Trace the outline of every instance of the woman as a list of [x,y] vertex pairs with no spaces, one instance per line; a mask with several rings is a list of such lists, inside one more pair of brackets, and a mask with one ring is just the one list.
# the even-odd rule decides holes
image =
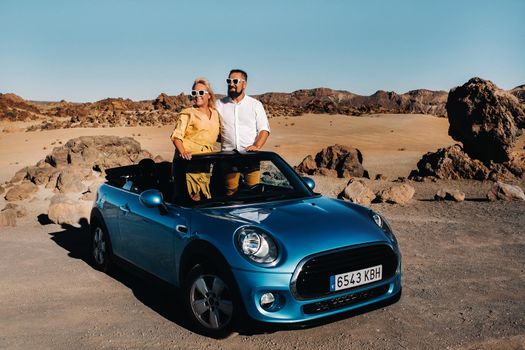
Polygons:
[[[176,122],[175,128],[171,136],[171,140],[175,146],[175,157],[181,157],[190,161],[192,154],[204,153],[213,151],[213,147],[218,138],[220,131],[220,126],[219,115],[215,107],[215,96],[208,81],[203,78],[197,78],[193,84],[191,93],[191,97],[193,101],[193,107],[187,108],[181,111]],[[210,177],[209,173],[199,172],[194,172],[186,174],[186,180],[189,194],[193,200],[197,201],[201,200],[202,196],[206,198],[211,198],[210,189],[209,190]]]

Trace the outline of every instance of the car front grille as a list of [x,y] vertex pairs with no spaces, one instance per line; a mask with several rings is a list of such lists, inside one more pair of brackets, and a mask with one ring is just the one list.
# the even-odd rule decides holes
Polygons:
[[303,312],[306,314],[315,314],[345,307],[370,299],[380,296],[388,292],[389,286],[388,284],[360,292],[333,298],[328,300],[323,301],[305,305],[303,307]]
[[335,294],[347,292],[352,289],[330,292],[330,276],[345,273],[375,266],[382,265],[382,281],[392,277],[395,273],[398,264],[397,257],[391,247],[385,244],[377,244],[375,245],[340,250],[314,256],[299,265],[292,279],[292,289],[295,295],[299,299],[310,299]]

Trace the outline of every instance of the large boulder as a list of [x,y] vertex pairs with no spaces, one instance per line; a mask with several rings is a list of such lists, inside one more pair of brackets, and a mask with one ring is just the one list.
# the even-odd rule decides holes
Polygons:
[[363,158],[362,153],[356,148],[336,144],[323,149],[316,154],[315,158],[310,155],[304,158],[302,162],[296,167],[296,171],[312,175],[330,175],[342,178],[357,177],[368,177],[368,172],[362,167]]
[[67,167],[62,169],[59,176],[57,180],[56,187],[60,193],[68,193],[72,192],[81,193],[86,190],[86,186],[81,182],[88,178],[91,174],[91,169],[87,168]]
[[36,166],[28,167],[27,172],[26,178],[32,182],[37,185],[47,185],[54,177],[58,176],[59,170],[49,164],[45,162],[39,162]]
[[49,220],[57,224],[66,224],[75,225],[82,219],[89,219],[91,208],[91,203],[86,201],[78,200],[73,200],[62,194],[59,194],[52,197],[50,205],[48,209],[48,216]]
[[519,186],[507,184],[502,182],[497,181],[493,185],[487,194],[487,198],[491,201],[500,200],[504,200],[509,201],[514,199],[521,200],[525,201],[525,195],[523,191]]
[[370,206],[371,203],[376,197],[374,193],[371,189],[367,187],[365,182],[361,180],[357,179],[350,179],[350,180],[345,188],[339,196],[340,198],[350,200],[348,201],[366,206]]
[[46,157],[46,162],[57,168],[70,165],[94,169],[100,171],[109,168],[128,165],[136,163],[144,158],[152,158],[152,154],[147,151],[141,149],[140,143],[132,138],[128,137],[107,136],[104,135],[100,136],[84,136],[69,140],[64,146],[54,148],[51,154]]
[[521,128],[525,128],[525,108],[515,96],[498,88],[495,84],[490,81],[479,78],[472,78],[462,86],[452,89],[449,94],[446,106],[449,122],[449,135],[455,140],[463,143],[465,152],[471,157],[487,163],[491,161],[501,163],[509,160],[513,148],[518,138],[522,133]]
[[34,184],[28,181],[14,186],[6,193],[5,198],[8,201],[15,201],[29,199],[38,191],[38,187]]
[[398,185],[390,187],[381,191],[377,194],[377,200],[380,202],[384,202],[394,204],[399,204],[403,205],[408,203],[412,198],[415,193],[415,188],[408,184],[401,184],[403,185]]

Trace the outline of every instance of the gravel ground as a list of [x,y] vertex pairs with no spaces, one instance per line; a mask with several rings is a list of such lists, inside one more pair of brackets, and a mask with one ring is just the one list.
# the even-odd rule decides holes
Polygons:
[[[411,183],[416,189],[416,196],[408,206],[372,204],[373,208],[384,214],[395,230],[403,255],[403,295],[398,303],[359,314],[350,315],[301,328],[278,328],[260,325],[220,340],[203,337],[189,330],[176,291],[150,278],[140,277],[119,269],[109,276],[91,268],[87,261],[85,226],[76,227],[47,224],[41,215],[39,223],[35,218],[44,206],[32,203],[28,217],[13,228],[2,228],[0,235],[0,349],[91,349],[95,348],[210,349],[525,349],[525,202],[487,202],[483,197],[491,184],[472,181],[437,182]],[[432,201],[434,193],[442,187],[457,188],[467,193],[467,200],[461,203]],[[336,195],[344,186],[344,181],[315,177],[319,189],[325,194]],[[377,189],[393,184],[386,181],[369,181],[370,187]]]

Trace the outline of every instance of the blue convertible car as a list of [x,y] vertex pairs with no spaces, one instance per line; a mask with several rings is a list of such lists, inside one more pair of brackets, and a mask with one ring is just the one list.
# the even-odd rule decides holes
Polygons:
[[[270,152],[196,154],[190,161],[179,159],[174,162],[155,163],[147,158],[136,165],[107,170],[107,181],[99,188],[91,216],[92,252],[94,266],[106,271],[112,262],[123,260],[180,288],[184,306],[195,327],[206,335],[219,336],[228,334],[239,319],[246,315],[258,321],[277,323],[292,323],[317,319],[384,301],[396,300],[401,292],[401,257],[396,239],[386,220],[379,214],[366,207],[322,196],[314,192],[314,180],[301,177],[277,154]],[[209,192],[196,201],[188,194],[187,177],[194,175]],[[239,178],[239,185],[231,192],[231,180],[232,176]],[[248,173],[251,177],[251,186],[244,180]]]

